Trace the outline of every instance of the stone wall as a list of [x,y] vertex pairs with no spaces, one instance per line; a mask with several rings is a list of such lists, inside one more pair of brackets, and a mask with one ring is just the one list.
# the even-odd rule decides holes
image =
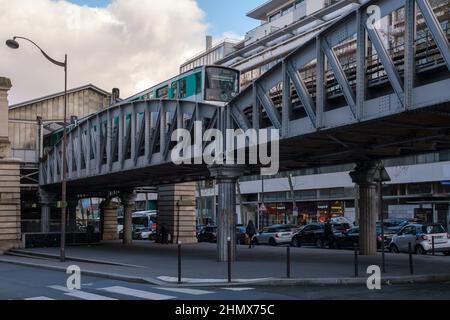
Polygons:
[[21,214],[20,187],[20,165],[19,161],[10,158],[11,156],[10,142],[8,136],[8,104],[7,93],[11,87],[11,83],[9,79],[0,77],[0,168],[0,254],[7,250],[16,247],[20,247],[21,231],[21,226],[20,219]]

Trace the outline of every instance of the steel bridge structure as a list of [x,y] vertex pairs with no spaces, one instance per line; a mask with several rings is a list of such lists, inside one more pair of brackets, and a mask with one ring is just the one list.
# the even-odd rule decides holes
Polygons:
[[[68,192],[74,195],[88,195],[92,193],[112,192],[139,187],[201,180],[213,176],[219,184],[218,249],[220,260],[227,260],[226,238],[234,239],[235,182],[240,175],[258,173],[259,167],[189,165],[177,166],[170,161],[170,153],[174,145],[171,139],[173,130],[183,128],[193,133],[195,121],[201,121],[204,129],[256,129],[271,128],[280,130],[280,170],[345,163],[357,163],[352,179],[359,185],[361,240],[361,254],[372,254],[376,253],[375,229],[377,206],[376,181],[381,159],[450,148],[450,3],[446,0],[374,0],[366,3],[322,31],[313,39],[301,46],[247,87],[224,108],[209,104],[174,100],[148,100],[118,104],[79,121],[77,126],[69,132],[67,159],[68,163]],[[49,192],[59,193],[62,174],[62,142],[46,154],[40,165],[40,187]]]

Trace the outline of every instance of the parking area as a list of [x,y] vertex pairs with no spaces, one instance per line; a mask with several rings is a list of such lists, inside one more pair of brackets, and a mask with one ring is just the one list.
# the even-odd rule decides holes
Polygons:
[[[178,250],[177,246],[156,244],[150,241],[135,241],[132,246],[124,246],[118,241],[112,241],[93,246],[68,247],[66,253],[69,258],[67,265],[75,263],[79,264],[81,268],[106,271],[116,274],[127,274],[132,276],[159,279],[173,278],[177,276]],[[290,247],[290,253],[291,277],[307,279],[324,278],[349,278],[354,277],[355,264],[354,255],[351,250],[322,249],[313,247]],[[244,245],[239,245],[237,251],[237,261],[232,264],[232,279],[286,278],[287,265],[287,246],[257,246],[251,249]],[[216,262],[216,245],[211,243],[201,243],[182,246],[182,277],[187,278],[208,280],[227,279],[227,263]],[[450,258],[444,256],[418,255],[413,258],[414,275],[436,275],[449,273],[450,267]],[[409,258],[408,254],[398,254],[386,253],[386,276],[401,276],[410,275]],[[376,256],[359,256],[358,261],[359,276],[365,277],[368,266],[375,265],[381,266],[381,253]],[[56,248],[29,249],[25,252],[35,254],[49,254],[57,257],[60,249]],[[125,265],[103,265],[92,263],[83,263],[71,261],[72,257],[93,261],[110,262]],[[38,262],[59,265],[56,259],[38,260]],[[27,258],[5,256],[1,259],[24,259],[33,260],[31,256]]]

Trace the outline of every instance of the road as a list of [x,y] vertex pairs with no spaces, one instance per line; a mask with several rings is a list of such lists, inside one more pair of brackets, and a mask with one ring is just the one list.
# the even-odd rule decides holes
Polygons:
[[450,283],[432,284],[401,285],[385,286],[381,290],[371,291],[364,287],[356,286],[303,287],[298,286],[282,287],[263,287],[231,288],[210,287],[204,288],[195,287],[189,288],[173,288],[111,280],[94,277],[82,276],[82,290],[74,291],[68,290],[66,286],[67,275],[61,272],[47,270],[0,263],[0,300],[7,300],[294,300],[353,299],[386,299],[390,300],[401,299],[427,299],[431,300],[444,299],[450,299]]

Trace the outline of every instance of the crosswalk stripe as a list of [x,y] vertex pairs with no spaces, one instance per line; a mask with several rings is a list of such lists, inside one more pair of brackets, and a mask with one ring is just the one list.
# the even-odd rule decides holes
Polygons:
[[101,290],[113,293],[130,296],[137,298],[139,298],[149,300],[166,300],[175,299],[176,297],[165,295],[155,293],[151,292],[132,289],[124,287],[116,286],[112,286],[114,287],[110,287],[99,289]]
[[28,298],[24,300],[31,301],[47,301],[56,300],[48,297],[42,296],[39,297]]
[[224,290],[239,292],[246,291],[254,290],[254,288],[241,288],[238,287],[234,288],[221,288]]
[[181,288],[170,288],[156,287],[156,289],[161,290],[163,290],[171,292],[187,294],[196,295],[200,295],[213,294],[214,292],[202,290],[193,289]]
[[86,300],[100,301],[113,300],[118,300],[116,299],[107,297],[91,293],[80,291],[76,291],[69,293],[65,293],[65,295],[81,299]]

